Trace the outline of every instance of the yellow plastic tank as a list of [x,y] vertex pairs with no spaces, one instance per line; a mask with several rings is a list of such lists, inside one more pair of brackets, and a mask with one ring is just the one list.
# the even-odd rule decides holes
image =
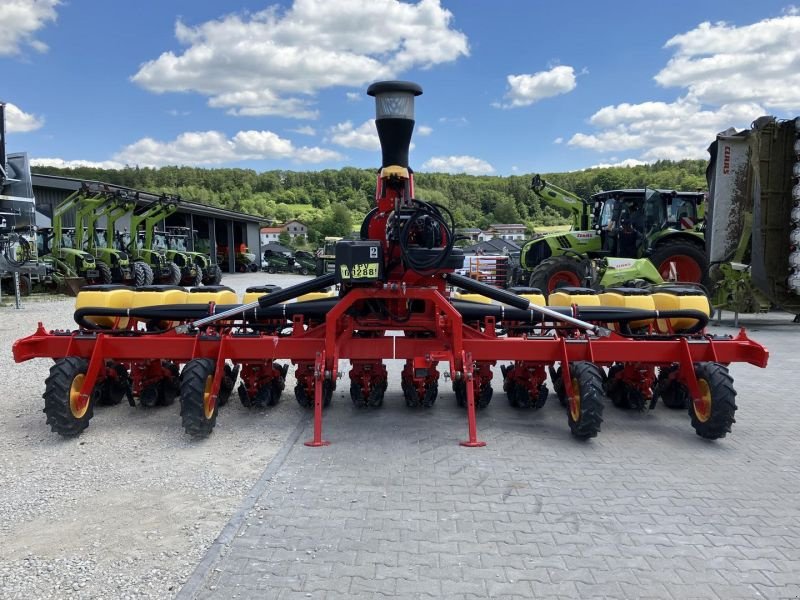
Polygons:
[[509,289],[507,290],[517,295],[526,299],[533,304],[540,306],[546,306],[547,302],[545,297],[539,288],[523,286],[515,286],[507,288]]
[[295,300],[298,302],[303,302],[323,299],[327,299],[332,298],[336,296],[336,292],[332,290],[328,290],[330,291],[314,292],[308,293],[300,296]]
[[[682,310],[697,310],[709,316],[711,315],[711,308],[707,295],[701,290],[691,286],[660,286],[652,295],[657,311]],[[673,331],[678,332],[685,330],[695,325],[698,321],[688,318],[669,319]],[[658,319],[657,326],[660,331],[665,332],[669,330],[666,319]]]
[[476,294],[463,291],[457,291],[452,293],[452,298],[455,300],[459,300],[482,303],[487,304],[491,304],[492,300],[489,298],[480,294]]
[[[641,288],[632,288],[621,287],[617,288],[609,288],[599,294],[601,306],[616,307],[651,311],[655,311],[655,303],[649,291]],[[631,322],[629,327],[636,328],[648,327],[652,322],[652,319]]]
[[[139,308],[178,304],[186,304],[187,291],[182,287],[169,285],[153,285],[138,288],[133,295],[131,308]],[[164,328],[176,326],[177,322],[159,322],[159,328]]]
[[[133,288],[122,285],[109,284],[103,285],[84,286],[79,292],[75,301],[75,310],[89,307],[126,309],[131,307],[133,297],[135,293]],[[87,321],[103,327],[114,327],[115,317],[107,316],[89,316]],[[117,324],[117,328],[126,328],[129,322],[129,318],[120,318]]]
[[262,296],[282,289],[281,287],[273,284],[266,284],[268,285],[256,286],[252,286],[247,288],[242,298],[242,304],[248,304],[257,301]]
[[600,299],[596,292],[591,288],[575,287],[560,287],[549,295],[548,302],[549,306],[570,306],[574,304],[580,306],[600,306]]
[[225,286],[204,286],[202,287],[194,287],[189,290],[185,303],[190,304],[206,304],[210,302],[220,305],[238,304],[238,297],[232,288]]

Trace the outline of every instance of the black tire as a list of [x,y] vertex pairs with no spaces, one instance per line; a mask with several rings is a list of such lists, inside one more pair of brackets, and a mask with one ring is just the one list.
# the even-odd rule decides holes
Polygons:
[[572,377],[573,398],[568,399],[568,422],[572,435],[580,439],[587,439],[596,437],[601,428],[603,408],[603,376],[599,367],[591,362],[579,361],[570,364],[570,373]]
[[222,272],[219,266],[215,265],[212,265],[208,268],[211,270],[210,281],[209,285],[219,285],[222,280]]
[[140,262],[145,273],[145,286],[153,285],[154,280],[154,273],[150,265],[145,262],[141,261]]
[[210,389],[214,378],[215,362],[211,359],[192,359],[184,366],[180,379],[181,414],[183,427],[186,433],[194,437],[207,437],[212,431],[216,422],[218,411],[218,404],[210,402]]
[[46,416],[46,423],[50,425],[52,431],[66,437],[76,436],[86,429],[93,415],[93,409],[97,394],[93,392],[85,408],[76,404],[77,398],[81,384],[88,368],[88,363],[85,359],[74,357],[66,357],[55,361],[45,382],[45,390],[43,397],[45,402],[43,411]]
[[193,286],[191,287],[200,287],[202,284],[202,271],[199,267],[195,269],[195,274],[194,281],[191,285]]
[[[307,393],[304,386],[298,383],[295,388],[295,396],[299,405],[304,408],[314,408],[314,395],[309,396]],[[328,407],[331,403],[334,386],[327,380],[323,380],[323,392],[322,403],[324,408]]]
[[[493,389],[490,384],[481,386],[477,395],[474,400],[476,410],[482,410],[488,407],[491,401],[493,394]],[[468,402],[465,382],[461,379],[454,382],[453,385],[453,391],[455,392],[457,404],[459,407],[466,408]]]
[[125,366],[119,363],[115,363],[112,367],[116,374],[116,377],[106,377],[100,386],[100,390],[97,396],[97,404],[104,406],[111,406],[119,404],[126,395],[130,389],[130,377]]
[[698,435],[706,439],[717,439],[725,437],[731,430],[732,425],[735,421],[734,415],[737,408],[735,401],[736,392],[733,386],[733,380],[727,368],[720,364],[711,362],[697,363],[695,372],[700,390],[708,404],[703,406],[694,401],[690,401],[688,410],[692,425]]
[[372,386],[368,394],[364,396],[362,387],[359,383],[351,382],[350,393],[351,399],[354,405],[359,408],[377,408],[382,406],[387,385],[385,381]]
[[403,391],[407,406],[411,408],[431,408],[435,403],[438,397],[438,382],[434,381],[424,386],[424,392],[421,397],[413,383],[403,386]]
[[531,394],[530,390],[525,387],[514,385],[510,386],[508,392],[509,402],[512,407],[520,409],[531,409],[536,410],[544,406],[549,395],[549,391],[546,385],[540,384],[534,398]]
[[644,410],[646,404],[646,400],[641,391],[632,387],[625,382],[616,380],[615,374],[625,369],[625,364],[615,364],[609,370],[607,377],[604,382],[604,390],[606,395],[615,407],[625,410],[629,409]]
[[99,272],[99,282],[103,284],[112,284],[112,273],[110,267],[104,262],[96,259],[96,268]]
[[657,380],[654,385],[654,395],[658,397],[667,408],[675,410],[682,410],[687,408],[690,400],[688,389],[682,384],[677,381],[669,381],[669,375],[679,367],[672,367],[660,369]]
[[569,286],[584,286],[584,274],[582,265],[577,259],[566,256],[555,256],[544,260],[532,270],[529,282],[530,287],[539,288],[546,297],[558,287]]
[[180,378],[178,366],[173,362],[169,361],[165,361],[163,366],[170,371],[170,375],[159,382],[158,387],[158,397],[157,404],[160,406],[171,406],[180,393]]
[[181,270],[179,266],[175,263],[169,260],[166,264],[170,272],[168,276],[162,280],[164,285],[179,285],[182,279]]
[[561,374],[562,370],[560,366],[556,369],[551,366],[549,370],[554,392],[556,393],[560,405],[565,408],[568,406],[568,402]]
[[148,285],[147,280],[147,273],[145,269],[145,264],[140,261],[135,261],[133,264],[133,276],[134,280],[133,282],[135,287],[142,287]]
[[218,396],[218,403],[220,407],[225,406],[229,400],[239,376],[240,366],[232,367],[228,364],[225,364],[224,369],[224,373]]
[[[708,259],[703,248],[691,241],[679,239],[671,239],[659,243],[652,252],[649,259],[660,273],[662,270],[661,265],[669,260],[669,258],[675,256],[691,260],[695,263],[700,275],[698,281],[689,281],[692,283],[699,283],[708,288],[709,282],[709,264]],[[679,278],[679,281],[688,281],[684,280]]]
[[275,274],[276,272],[276,271],[275,267],[271,266],[267,266],[266,270],[268,274]]
[[300,274],[305,276],[309,274],[309,272],[308,268],[304,267],[303,266],[300,270]]

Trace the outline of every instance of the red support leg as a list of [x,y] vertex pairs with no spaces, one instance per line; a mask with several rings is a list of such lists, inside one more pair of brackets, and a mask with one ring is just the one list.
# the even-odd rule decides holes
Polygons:
[[325,353],[324,352],[317,352],[315,364],[315,374],[314,372],[315,386],[314,415],[314,435],[313,439],[305,442],[305,446],[314,447],[328,446],[331,443],[322,439],[322,415],[323,393],[323,387],[325,364]]
[[463,375],[466,385],[469,440],[460,442],[460,445],[467,447],[484,447],[486,443],[477,439],[476,413],[473,380],[473,362],[471,353],[465,353]]

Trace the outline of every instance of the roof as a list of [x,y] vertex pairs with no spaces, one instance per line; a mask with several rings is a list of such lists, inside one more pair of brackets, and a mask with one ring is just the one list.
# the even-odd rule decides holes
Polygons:
[[272,242],[262,245],[261,249],[262,253],[268,250],[277,253],[290,253],[294,252],[289,248],[278,243]]
[[284,227],[287,226],[292,223],[296,223],[305,227],[307,225],[301,221],[296,219],[292,219],[292,220],[287,221],[284,226]]
[[260,229],[261,233],[268,233],[266,234],[273,233],[281,233],[284,231],[283,227],[263,227]]
[[[40,187],[63,190],[71,192],[79,189],[83,183],[94,184],[101,186],[107,186],[112,190],[118,189],[131,191],[145,197],[143,205],[162,196],[160,194],[96,181],[53,175],[32,174],[32,182],[34,187]],[[181,199],[179,203],[179,212],[189,212],[196,215],[257,223],[261,224],[267,221],[264,217],[202,204]]]
[[[626,195],[633,196],[640,195],[644,197],[645,191],[653,191],[654,188],[642,188],[634,189],[631,188],[625,189],[605,190],[592,195],[589,199],[610,197],[616,195]],[[681,191],[665,189],[655,189],[659,193],[668,195],[674,193],[679,196],[690,197],[704,197],[704,192],[688,191]]]
[[522,224],[515,223],[513,224],[491,224],[489,228],[495,229],[512,228],[517,229],[521,228],[523,229],[527,229],[526,225]]

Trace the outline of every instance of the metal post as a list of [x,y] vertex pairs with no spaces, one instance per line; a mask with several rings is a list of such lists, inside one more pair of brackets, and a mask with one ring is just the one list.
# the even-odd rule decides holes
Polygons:
[[459,445],[467,447],[484,447],[486,443],[477,439],[476,410],[475,404],[473,379],[474,381],[473,362],[471,353],[463,353],[463,370],[462,375],[466,387],[468,424],[468,431],[469,439],[466,441],[461,441]]
[[22,309],[21,303],[20,286],[20,278],[19,271],[14,271],[14,278],[15,300],[15,309]]
[[322,413],[325,364],[325,351],[316,353],[314,380],[315,388],[314,411],[314,436],[312,440],[304,442],[304,445],[311,447],[317,447],[326,446],[331,443],[322,439]]
[[230,273],[236,273],[236,256],[237,248],[235,243],[234,226],[232,220],[228,220],[227,223],[228,245],[228,265]]

